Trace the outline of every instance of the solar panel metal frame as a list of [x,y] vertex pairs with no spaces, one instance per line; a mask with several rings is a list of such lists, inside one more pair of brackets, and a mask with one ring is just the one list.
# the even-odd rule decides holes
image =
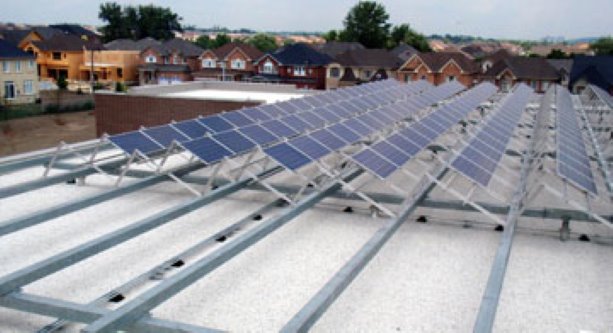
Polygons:
[[141,129],[144,134],[155,142],[166,148],[170,147],[174,141],[181,142],[189,141],[191,139],[184,134],[168,124],[164,125],[152,127]]
[[208,133],[211,132],[199,122],[195,119],[187,120],[178,122],[170,123],[170,127],[171,126],[176,129],[180,132],[192,139],[203,137]]
[[[108,140],[115,146],[129,155],[132,155],[136,151],[146,156],[155,153],[162,151],[166,148],[151,139],[141,132],[139,131],[132,131],[113,135],[108,137]],[[127,148],[128,145],[130,145],[131,149]]]

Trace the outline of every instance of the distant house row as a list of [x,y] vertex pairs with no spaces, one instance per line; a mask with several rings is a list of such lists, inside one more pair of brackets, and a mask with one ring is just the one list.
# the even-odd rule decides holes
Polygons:
[[[94,36],[79,31],[39,28],[28,32],[0,31],[4,51],[3,69],[11,66],[7,64],[16,47],[26,53],[20,54],[30,67],[35,59],[35,73],[41,81],[49,80],[56,81],[61,77],[77,82],[87,82],[93,79],[100,82],[120,82],[143,85],[152,84],[168,84],[196,80],[216,80],[261,82],[291,84],[303,89],[333,89],[381,79],[393,78],[403,81],[426,80],[436,85],[455,80],[468,87],[482,81],[493,82],[502,89],[508,89],[518,82],[526,83],[540,93],[553,83],[567,84],[577,93],[589,83],[595,84],[613,93],[613,62],[611,56],[577,57],[573,60],[553,60],[515,56],[503,49],[487,55],[477,61],[463,52],[433,52],[421,53],[404,43],[394,49],[368,49],[358,43],[333,42],[315,45],[299,43],[287,45],[266,54],[248,44],[233,42],[218,48],[205,50],[188,41],[177,39],[163,41],[147,38],[136,41],[122,39],[103,44]],[[2,78],[3,97],[33,90],[24,88],[12,78]],[[10,69],[0,75],[14,74]]]

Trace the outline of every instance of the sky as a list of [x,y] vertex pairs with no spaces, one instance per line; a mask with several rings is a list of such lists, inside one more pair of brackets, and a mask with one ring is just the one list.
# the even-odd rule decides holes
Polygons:
[[[419,32],[427,34],[460,34],[496,38],[521,39],[540,39],[547,36],[571,38],[613,35],[613,0],[384,0],[379,2],[385,6],[392,24],[408,23]],[[342,22],[348,10],[359,1],[355,0],[147,0],[116,0],[117,3],[134,5],[147,4],[169,7],[183,18],[182,23],[202,27],[223,26],[231,29],[248,28],[260,31],[325,31],[342,28]],[[98,15],[99,4],[105,1],[85,0],[1,0],[3,4],[0,13],[0,22],[28,23],[32,24],[75,23],[101,25]]]

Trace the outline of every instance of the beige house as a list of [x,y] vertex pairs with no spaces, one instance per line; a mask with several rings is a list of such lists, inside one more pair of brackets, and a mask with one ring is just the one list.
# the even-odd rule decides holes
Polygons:
[[6,41],[0,39],[0,104],[6,105],[17,104],[34,103],[39,94],[38,85],[38,77],[35,56],[23,51]]

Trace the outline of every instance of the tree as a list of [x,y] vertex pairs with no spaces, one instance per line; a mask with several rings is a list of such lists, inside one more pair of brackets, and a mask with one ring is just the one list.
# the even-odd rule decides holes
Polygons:
[[180,22],[183,19],[169,9],[152,5],[141,5],[137,7],[129,6],[122,7],[118,4],[114,2],[108,2],[100,5],[99,18],[107,24],[101,29],[103,33],[103,40],[108,42],[113,40],[122,38],[139,39],[147,37],[151,37],[157,39],[169,39],[174,37],[174,31],[183,31]]
[[604,37],[599,39],[590,45],[592,50],[598,55],[613,55],[613,38],[611,37]]
[[384,6],[374,1],[360,1],[358,4],[351,8],[343,23],[345,28],[343,35],[344,41],[355,42],[359,42],[368,48],[380,48],[385,47],[388,40],[389,32],[391,25],[387,22],[389,18]]
[[231,42],[231,38],[226,34],[225,33],[221,33],[216,36],[215,40],[213,40],[211,44],[211,48],[217,48],[222,46]]
[[253,46],[259,50],[263,52],[267,52],[276,49],[277,47],[276,41],[274,37],[270,35],[262,33],[258,33],[252,37],[247,40],[247,43]]
[[568,59],[569,57],[569,55],[559,49],[552,49],[550,53],[546,56],[546,58],[551,59]]
[[388,47],[391,48],[395,47],[401,43],[405,43],[412,46],[418,50],[422,52],[431,51],[427,40],[425,36],[416,32],[407,24],[403,24],[394,27],[390,35],[390,39],[388,43]]
[[339,36],[338,32],[335,30],[330,30],[322,36],[327,42],[336,41],[338,40]]
[[200,35],[195,42],[195,44],[204,49],[208,49],[211,48],[211,45],[213,42],[208,35]]

